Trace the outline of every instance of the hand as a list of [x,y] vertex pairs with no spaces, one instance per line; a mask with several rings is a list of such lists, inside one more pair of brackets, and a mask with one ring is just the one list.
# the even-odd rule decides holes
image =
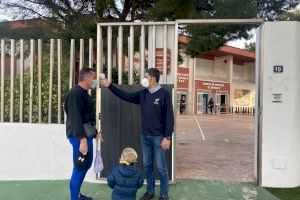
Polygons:
[[86,138],[82,138],[81,140],[80,138],[80,143],[79,150],[82,154],[86,155],[88,151],[87,139]]
[[101,140],[99,141],[104,142],[104,140],[103,140],[101,132],[98,132],[96,136],[96,140],[98,141]]
[[100,79],[100,82],[101,86],[108,87],[110,84],[110,82],[106,79]]
[[168,140],[165,136],[162,141],[161,146],[163,150],[168,150],[170,148],[171,140]]

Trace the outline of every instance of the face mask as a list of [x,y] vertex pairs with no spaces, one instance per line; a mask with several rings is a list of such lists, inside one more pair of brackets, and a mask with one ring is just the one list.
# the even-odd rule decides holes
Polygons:
[[142,82],[141,80],[141,85],[146,88],[150,87],[149,86],[149,80],[147,78],[143,78]]
[[97,80],[93,80],[91,84],[91,89],[95,89],[97,87],[98,83],[98,81]]

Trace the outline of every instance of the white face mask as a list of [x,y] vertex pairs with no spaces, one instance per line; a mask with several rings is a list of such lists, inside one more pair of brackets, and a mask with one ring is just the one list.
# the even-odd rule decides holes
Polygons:
[[141,85],[146,88],[150,87],[149,86],[149,80],[147,78],[143,78],[141,82]]
[[91,89],[95,89],[97,87],[98,83],[98,81],[97,80],[93,80],[91,84]]

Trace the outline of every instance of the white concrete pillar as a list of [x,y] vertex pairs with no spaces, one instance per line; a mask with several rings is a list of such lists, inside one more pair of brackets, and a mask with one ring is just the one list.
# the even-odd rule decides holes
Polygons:
[[271,187],[293,187],[300,186],[300,122],[300,81],[299,77],[300,71],[300,58],[299,54],[300,50],[300,22],[266,22],[264,25],[262,49],[262,78],[263,82],[262,87],[262,154],[262,161],[261,165],[262,169],[262,186]]
[[187,113],[190,114],[194,114],[194,97],[193,93],[194,89],[194,84],[195,82],[194,77],[195,61],[194,63],[195,59],[196,58],[192,58],[188,57],[189,74],[188,92],[187,99]]

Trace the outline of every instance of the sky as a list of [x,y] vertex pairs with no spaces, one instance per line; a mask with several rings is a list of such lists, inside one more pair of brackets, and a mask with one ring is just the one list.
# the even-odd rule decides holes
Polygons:
[[249,44],[251,42],[255,42],[256,40],[256,29],[253,29],[250,31],[253,36],[249,40],[241,39],[236,40],[228,42],[227,45],[239,48],[245,48],[245,43]]

